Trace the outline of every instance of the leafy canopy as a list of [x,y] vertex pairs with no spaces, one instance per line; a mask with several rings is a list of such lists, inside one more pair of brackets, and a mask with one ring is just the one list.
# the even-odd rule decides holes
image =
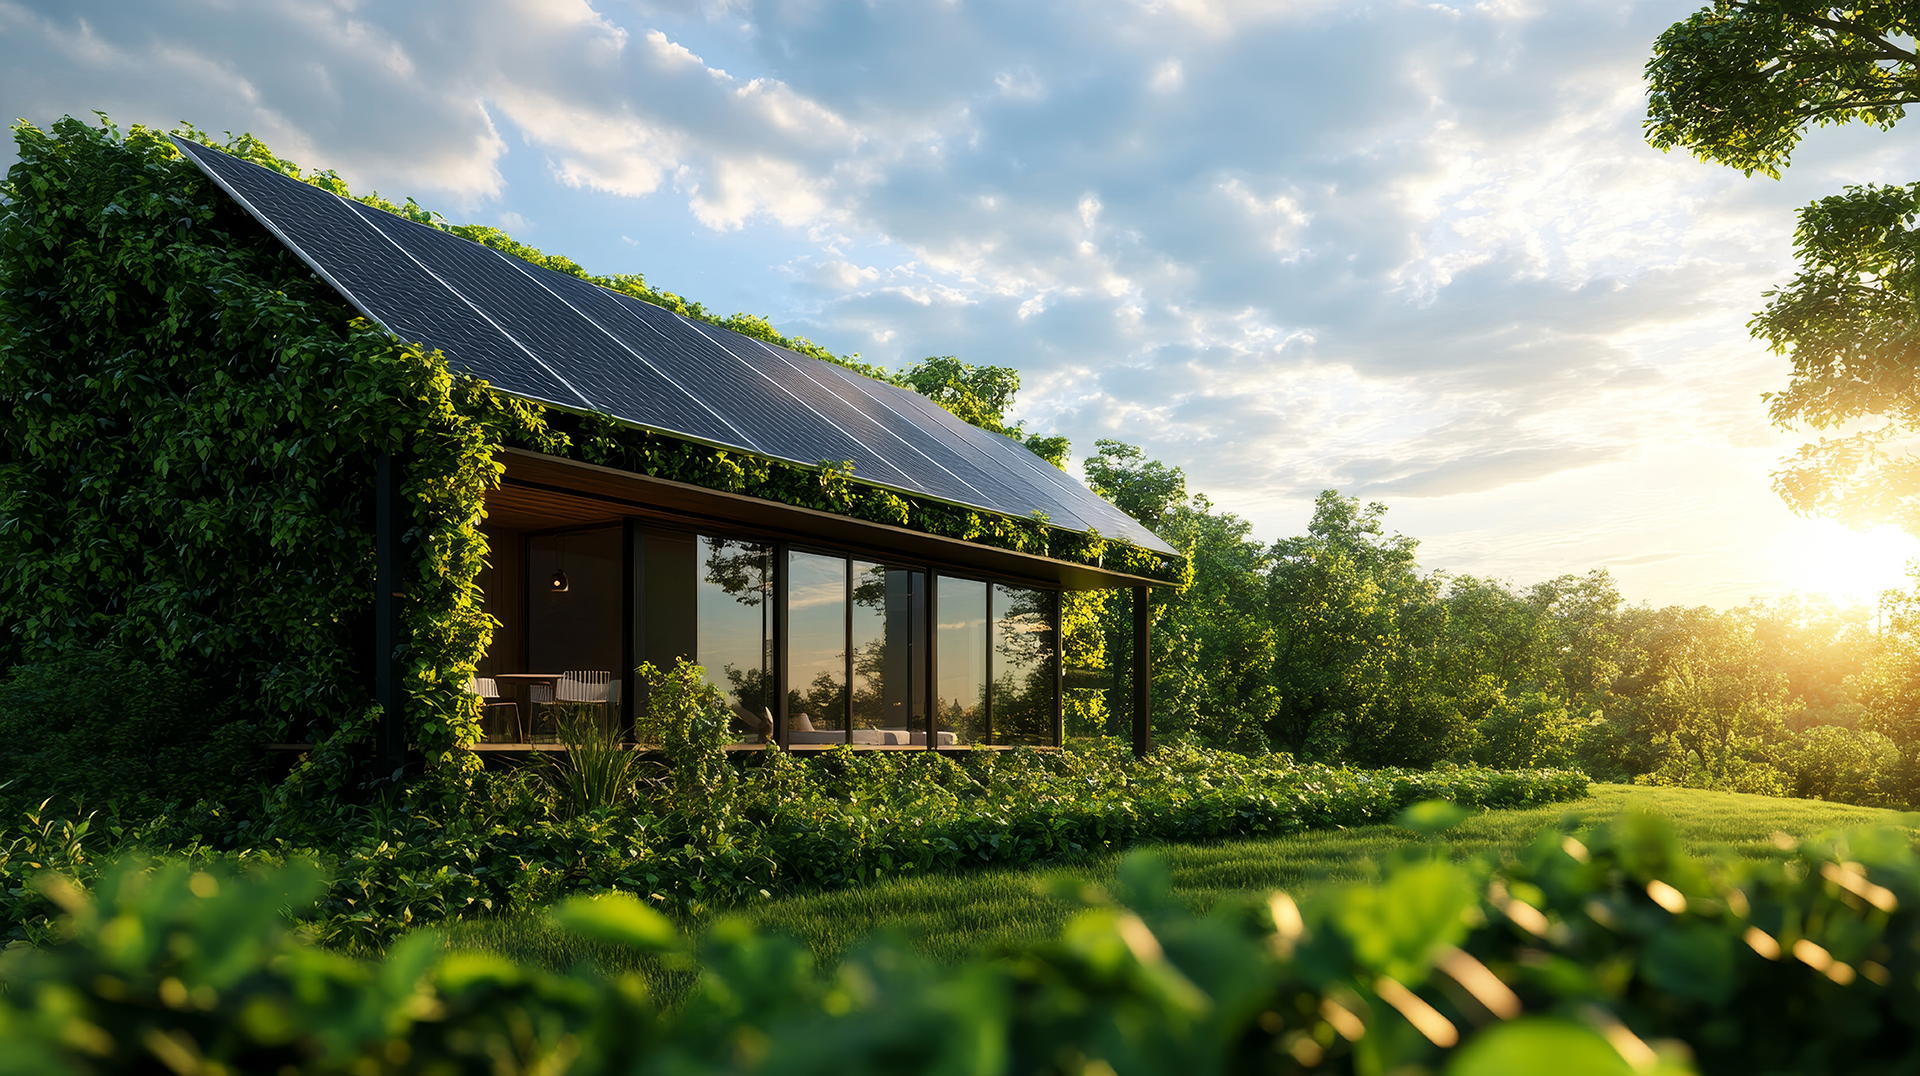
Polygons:
[[[1920,432],[1911,313],[1920,301],[1912,227],[1920,206],[1920,185],[1851,186],[1800,210],[1795,242],[1800,271],[1791,283],[1765,294],[1770,304],[1749,323],[1753,334],[1793,362],[1789,387],[1766,396],[1775,424],[1826,430],[1870,421],[1878,425],[1805,445],[1774,476],[1775,489],[1798,512],[1834,516],[1857,526],[1892,521],[1920,534],[1920,468],[1897,444]],[[1890,0],[1845,5],[1798,0],[1719,0],[1662,33],[1646,68],[1649,90],[1648,140],[1663,151],[1682,145],[1704,159],[1777,178],[1808,127],[1860,122],[1889,130],[1920,97],[1920,54],[1914,51],[1920,4]]]
[[1920,100],[1920,58],[1913,46],[1920,5],[1898,2],[1836,4],[1805,0],[1720,0],[1663,32],[1645,69],[1650,88],[1648,138],[1660,150],[1686,146],[1702,158],[1776,178],[1809,126],[1863,122],[1888,130],[1904,116],[1904,107]]

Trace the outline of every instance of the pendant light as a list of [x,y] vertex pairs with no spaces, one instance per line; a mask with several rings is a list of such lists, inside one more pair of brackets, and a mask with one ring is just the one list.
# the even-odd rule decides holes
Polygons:
[[566,539],[564,535],[560,538],[560,548],[556,549],[555,569],[550,579],[550,593],[564,593],[568,591],[570,586],[568,576],[560,566]]

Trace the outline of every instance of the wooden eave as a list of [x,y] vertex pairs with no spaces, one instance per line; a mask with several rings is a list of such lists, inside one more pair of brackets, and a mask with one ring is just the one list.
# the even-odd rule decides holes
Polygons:
[[496,456],[506,468],[500,488],[487,494],[488,524],[526,531],[582,527],[629,517],[681,529],[707,524],[717,533],[801,544],[817,543],[884,561],[924,564],[970,574],[1073,590],[1089,590],[1168,585],[1162,580],[927,533],[509,447]]

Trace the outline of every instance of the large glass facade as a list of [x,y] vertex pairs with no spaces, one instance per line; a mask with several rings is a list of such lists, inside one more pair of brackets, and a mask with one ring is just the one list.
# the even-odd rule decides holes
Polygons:
[[[905,748],[936,746],[1057,743],[1057,596],[1052,592],[926,572],[922,569],[763,542],[631,524],[527,536],[516,593],[525,592],[525,674],[500,673],[520,684],[569,670],[612,670],[616,679],[644,661],[665,669],[681,658],[695,662],[732,710],[734,743],[782,742],[795,747],[843,744]],[[650,726],[635,709],[633,733],[643,737]],[[635,681],[634,707],[646,706],[644,688]]]
[[708,681],[721,690],[734,714],[733,730],[738,742],[770,742],[775,704],[770,644],[773,637],[772,550],[768,545],[700,535],[693,543],[697,559],[693,619],[696,625],[694,660],[701,665]]
[[571,670],[597,670],[617,677],[622,667],[622,530],[617,527],[530,536],[526,544],[526,660],[529,671],[556,674]]
[[926,738],[925,709],[925,573],[868,562],[854,561],[849,641],[852,657],[852,725],[854,742],[893,745],[924,744]]
[[846,742],[848,704],[848,561],[844,558],[790,550],[787,573],[787,699],[789,742],[797,744]]
[[991,700],[991,734],[995,744],[1047,745],[1055,743],[1055,622],[1052,592],[995,584],[990,598],[992,683]]
[[988,585],[984,582],[941,575],[937,579],[936,606],[938,625],[936,664],[937,688],[935,727],[943,742],[962,744],[989,743],[986,688],[988,683],[987,610]]

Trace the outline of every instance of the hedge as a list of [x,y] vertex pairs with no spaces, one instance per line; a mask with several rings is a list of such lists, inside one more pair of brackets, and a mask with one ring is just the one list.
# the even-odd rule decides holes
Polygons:
[[[1143,854],[1122,863],[1115,894],[1092,893],[1058,938],[949,966],[932,965],[901,943],[880,939],[822,975],[796,944],[727,921],[690,940],[633,894],[614,892],[564,902],[552,918],[574,934],[701,970],[686,1001],[663,1011],[638,974],[541,970],[488,952],[450,951],[432,930],[408,935],[379,962],[357,961],[298,940],[281,913],[310,903],[326,884],[311,864],[245,872],[130,859],[111,866],[91,892],[54,873],[35,883],[64,909],[56,941],[7,951],[0,965],[0,1073],[818,1073],[1139,1074],[1444,1072],[1460,1076],[1914,1072],[1920,1055],[1920,871],[1905,831],[1862,831],[1805,843],[1762,862],[1693,862],[1661,820],[1632,815],[1580,838],[1549,831],[1515,862],[1447,862],[1437,841],[1389,863],[1378,883],[1271,897],[1195,918],[1170,896],[1164,867]],[[1422,804],[1403,820],[1431,828],[1449,808]]]
[[727,789],[692,808],[670,785],[569,818],[556,817],[545,792],[524,774],[484,776],[469,789],[414,788],[372,805],[327,803],[263,824],[187,816],[105,832],[107,819],[86,820],[48,808],[0,835],[0,927],[17,939],[43,939],[54,909],[26,885],[41,869],[56,869],[89,885],[111,853],[129,846],[185,850],[199,863],[245,864],[305,855],[323,864],[334,879],[311,913],[315,932],[336,945],[376,948],[412,926],[546,904],[575,891],[614,888],[636,892],[662,908],[707,910],[779,893],[819,891],[901,876],[1027,866],[1123,849],[1141,842],[1259,837],[1390,820],[1410,803],[1434,798],[1490,808],[1575,800],[1587,791],[1585,775],[1570,771],[1358,771],[1172,745],[1138,761],[1119,743],[1100,742],[1057,752],[977,752],[960,760],[929,753],[838,753],[804,762],[776,751],[740,764]]

